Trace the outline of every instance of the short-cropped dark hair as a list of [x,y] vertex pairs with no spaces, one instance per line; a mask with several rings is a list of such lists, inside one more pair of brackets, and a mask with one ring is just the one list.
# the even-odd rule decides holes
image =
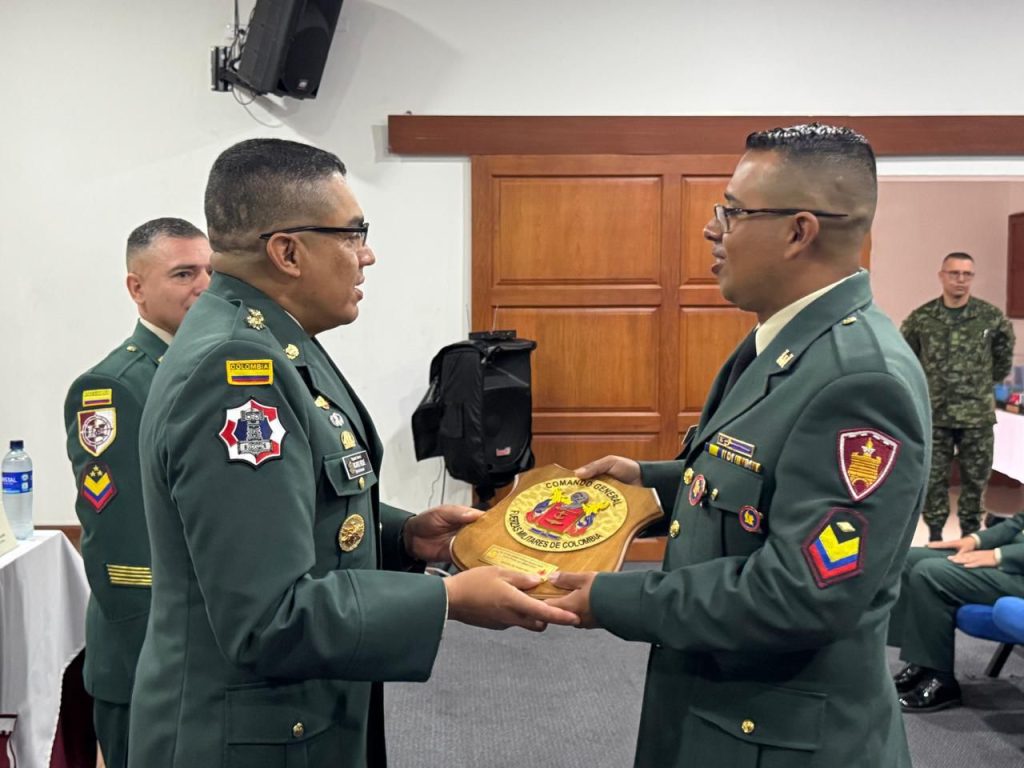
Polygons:
[[335,174],[346,175],[345,165],[336,155],[309,145],[281,139],[251,139],[236,144],[221,153],[211,168],[205,194],[205,210],[211,245],[215,251],[227,251],[251,247],[258,233],[271,230],[282,222],[294,220],[309,213],[320,204],[321,182]]
[[859,167],[873,179],[877,181],[876,159],[871,145],[863,135],[849,128],[815,123],[811,123],[750,133],[746,141],[746,150],[760,150],[777,152],[790,159],[833,164],[844,164]]
[[973,257],[969,254],[965,252],[951,252],[944,257],[942,263],[945,264],[945,262],[951,259],[962,259],[971,261],[973,264],[974,260]]
[[167,237],[185,239],[206,238],[205,233],[188,221],[180,218],[168,217],[163,217],[150,220],[136,227],[128,236],[126,248],[126,262],[130,268],[131,260],[160,237]]

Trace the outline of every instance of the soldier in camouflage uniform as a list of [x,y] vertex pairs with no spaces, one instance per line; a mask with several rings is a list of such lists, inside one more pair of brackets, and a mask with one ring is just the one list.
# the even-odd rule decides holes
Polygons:
[[980,529],[982,513],[981,498],[991,471],[994,444],[993,427],[995,423],[993,383],[1001,381],[1010,373],[1015,339],[1012,325],[1000,309],[969,294],[975,260],[968,254],[956,251],[945,256],[939,274],[943,295],[919,307],[904,322],[900,330],[920,361],[927,376],[933,413],[933,449],[928,491],[923,515],[932,541],[942,540],[942,530],[949,513],[949,469],[955,452],[959,459],[961,483],[958,511],[962,536],[966,536]]

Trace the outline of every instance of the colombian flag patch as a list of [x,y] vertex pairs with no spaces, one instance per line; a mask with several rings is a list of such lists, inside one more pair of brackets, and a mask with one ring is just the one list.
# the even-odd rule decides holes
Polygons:
[[269,359],[262,359],[258,360],[226,360],[226,366],[227,384],[235,386],[252,386],[269,385],[273,383],[273,361]]
[[83,408],[94,408],[112,405],[112,389],[91,389],[83,391],[82,396],[82,404]]
[[833,508],[805,542],[802,551],[819,588],[824,588],[857,575],[863,570],[868,522],[858,511],[842,508]]

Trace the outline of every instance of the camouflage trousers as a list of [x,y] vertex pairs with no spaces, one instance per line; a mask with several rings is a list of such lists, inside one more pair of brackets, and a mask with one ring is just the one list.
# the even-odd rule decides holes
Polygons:
[[979,427],[959,428],[933,427],[932,460],[923,518],[930,528],[942,528],[949,514],[949,476],[955,448],[960,468],[961,490],[958,505],[958,514],[962,535],[967,535],[980,529],[983,514],[981,500],[991,472],[994,444],[994,433],[991,425]]

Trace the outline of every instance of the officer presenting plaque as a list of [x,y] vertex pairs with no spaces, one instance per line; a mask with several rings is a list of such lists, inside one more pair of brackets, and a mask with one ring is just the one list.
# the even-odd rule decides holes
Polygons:
[[[653,490],[621,483],[604,475],[585,480],[579,479],[569,470],[556,464],[518,474],[511,492],[477,520],[459,531],[452,543],[452,560],[461,569],[491,565],[547,576],[556,571],[614,571],[620,569],[628,545],[639,531],[661,517],[662,511]],[[567,593],[546,581],[528,592],[536,597],[552,597]]]

